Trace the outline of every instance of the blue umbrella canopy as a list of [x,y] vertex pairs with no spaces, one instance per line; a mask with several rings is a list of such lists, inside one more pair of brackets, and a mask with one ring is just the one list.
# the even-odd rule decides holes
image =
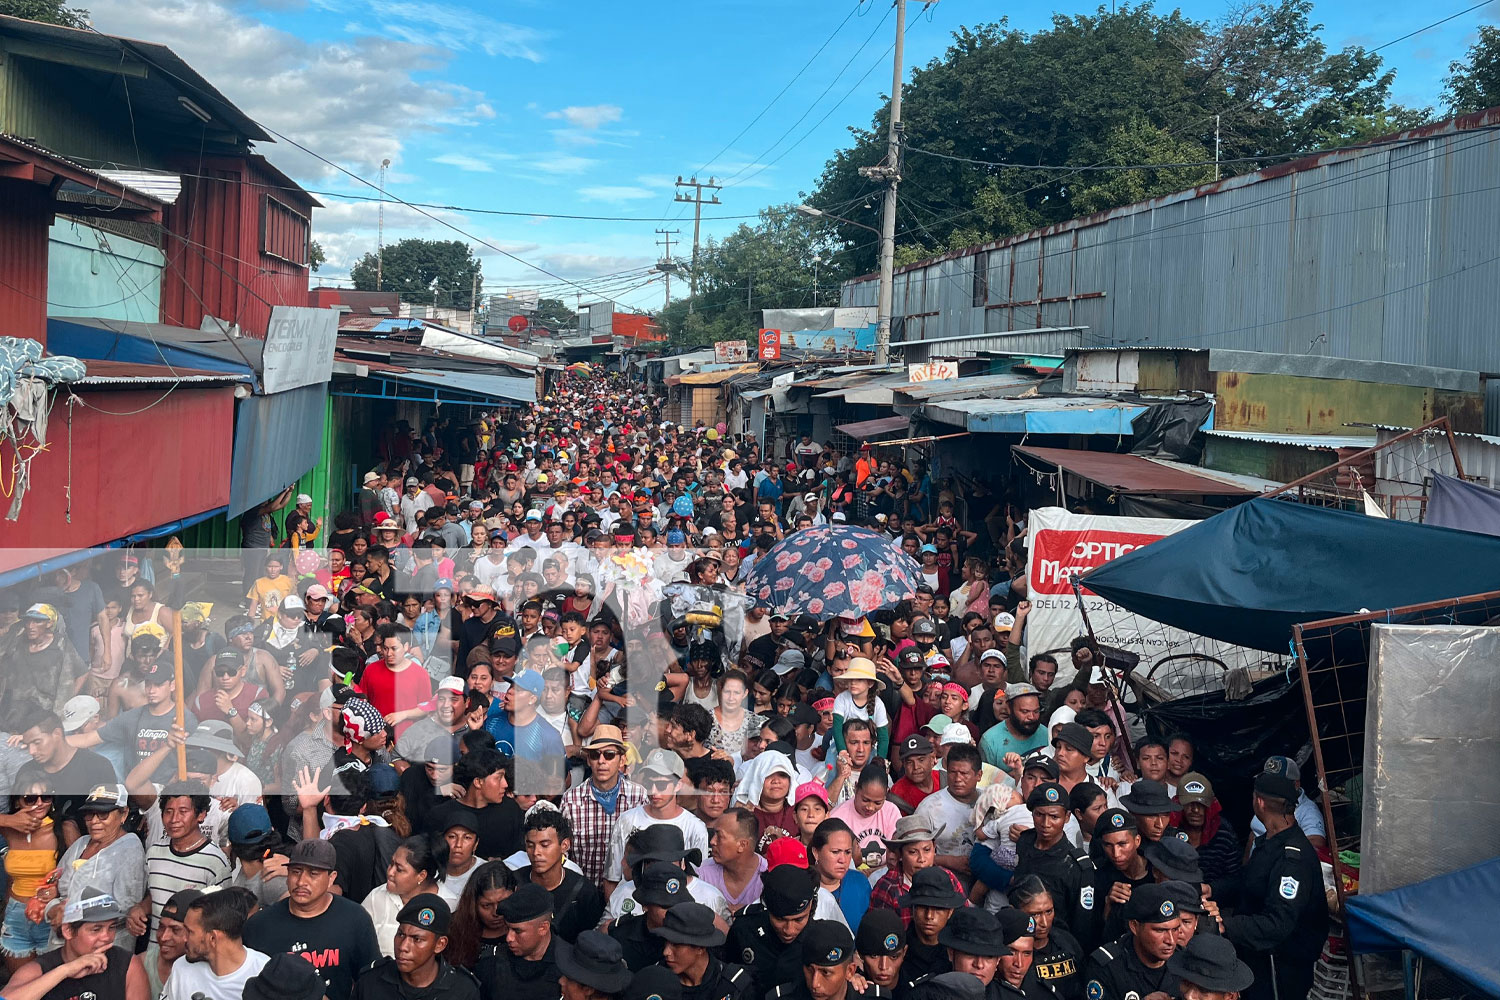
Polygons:
[[885,534],[859,526],[833,525],[804,529],[789,535],[755,562],[746,580],[746,594],[778,611],[789,614],[809,613],[819,617],[861,617],[911,597],[921,579],[921,566],[902,550],[898,542]]

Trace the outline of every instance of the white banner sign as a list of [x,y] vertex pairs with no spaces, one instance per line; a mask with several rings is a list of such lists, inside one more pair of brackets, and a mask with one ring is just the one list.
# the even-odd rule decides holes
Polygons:
[[[1027,515],[1028,587],[1032,609],[1026,620],[1027,653],[1054,652],[1060,665],[1056,685],[1066,684],[1075,674],[1068,655],[1070,642],[1085,632],[1071,578],[1199,522],[1188,520],[1081,515],[1055,507],[1035,509]],[[1099,643],[1136,653],[1142,658],[1137,673],[1143,677],[1161,658],[1191,652],[1211,655],[1233,665],[1265,659],[1267,654],[1248,651],[1143,618],[1083,588],[1084,605]],[[1172,674],[1186,680],[1180,671],[1162,670],[1153,678],[1173,693]]]
[[921,363],[913,363],[908,365],[908,380],[913,383],[940,380],[957,379],[959,375],[959,367],[957,361],[929,361]]
[[715,361],[721,363],[742,363],[748,361],[748,348],[746,340],[733,340],[731,341],[719,341],[714,343]]
[[338,315],[334,310],[291,306],[274,306],[263,351],[262,391],[266,395],[309,385],[325,383],[330,380],[337,337]]

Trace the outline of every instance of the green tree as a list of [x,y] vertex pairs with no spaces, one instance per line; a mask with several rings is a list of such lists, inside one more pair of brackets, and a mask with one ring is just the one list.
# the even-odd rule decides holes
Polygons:
[[318,241],[315,240],[310,242],[309,249],[309,267],[311,272],[317,272],[326,260],[325,252]]
[[[1222,166],[1223,176],[1257,169],[1255,159],[1369,138],[1426,120],[1428,111],[1389,105],[1393,73],[1383,69],[1380,57],[1356,46],[1329,53],[1311,16],[1311,0],[1269,0],[1237,9],[1217,25],[1194,21],[1175,11],[1163,14],[1146,5],[1054,17],[1049,29],[1027,33],[1000,22],[958,29],[946,53],[914,71],[902,95],[906,141],[898,215],[898,257],[912,259],[1172,192],[1213,178],[1212,166],[1118,171],[1065,168],[1213,161],[1216,114],[1223,160],[1251,159]],[[869,129],[853,130],[853,144],[832,154],[809,204],[870,226],[878,225],[881,198],[858,168],[881,162],[885,154],[888,106],[879,109]],[[875,270],[878,242],[863,229],[843,224],[839,229],[854,274]],[[1024,165],[1058,165],[1057,170],[1036,170]]]
[[1464,60],[1450,62],[1444,95],[1448,110],[1456,115],[1469,113],[1500,105],[1500,26],[1484,25],[1479,28],[1479,38],[1468,50]]
[[578,319],[577,314],[560,299],[552,298],[540,298],[534,316],[534,323],[553,329],[576,329]]
[[[368,251],[349,271],[356,290],[397,290],[402,301],[413,304],[431,304],[463,310],[471,308],[472,290],[480,280],[481,264],[466,244],[460,241],[438,241],[409,238],[385,247],[382,255]],[[377,272],[382,276],[377,284]]]
[[75,28],[85,28],[89,26],[89,11],[85,9],[67,7],[57,0],[0,0],[0,15],[3,15]]
[[852,273],[844,265],[845,253],[834,228],[825,220],[805,217],[788,204],[762,210],[756,226],[743,224],[721,240],[711,239],[699,249],[697,269],[697,295],[690,304],[686,297],[672,302],[658,318],[673,347],[701,346],[721,340],[752,339],[756,334],[762,309],[807,307],[836,304],[838,281]]

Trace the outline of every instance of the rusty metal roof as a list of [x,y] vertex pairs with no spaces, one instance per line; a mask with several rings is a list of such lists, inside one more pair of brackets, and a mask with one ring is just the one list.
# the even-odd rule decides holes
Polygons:
[[893,416],[839,425],[835,428],[852,438],[862,441],[895,431],[907,429],[910,425],[909,418],[902,416]]
[[1139,456],[1015,445],[1012,450],[1017,454],[1047,463],[1120,494],[1237,496],[1250,495],[1253,491],[1218,480],[1162,465]]
[[129,386],[181,383],[194,383],[231,385],[236,383],[253,381],[248,375],[191,369],[108,360],[85,359],[87,375],[73,385],[86,386]]

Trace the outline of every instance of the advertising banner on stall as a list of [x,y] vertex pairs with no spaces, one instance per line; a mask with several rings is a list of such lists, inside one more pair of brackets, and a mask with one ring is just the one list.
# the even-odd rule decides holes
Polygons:
[[[1058,684],[1067,683],[1075,673],[1066,654],[1071,640],[1085,632],[1071,578],[1199,522],[1186,520],[1072,514],[1060,507],[1033,509],[1027,517],[1028,581],[1032,609],[1027,619],[1027,653],[1055,652],[1059,661]],[[1186,653],[1206,653],[1232,665],[1245,662],[1247,651],[1142,618],[1083,587],[1082,596],[1098,642],[1140,655],[1142,675],[1163,658]]]

